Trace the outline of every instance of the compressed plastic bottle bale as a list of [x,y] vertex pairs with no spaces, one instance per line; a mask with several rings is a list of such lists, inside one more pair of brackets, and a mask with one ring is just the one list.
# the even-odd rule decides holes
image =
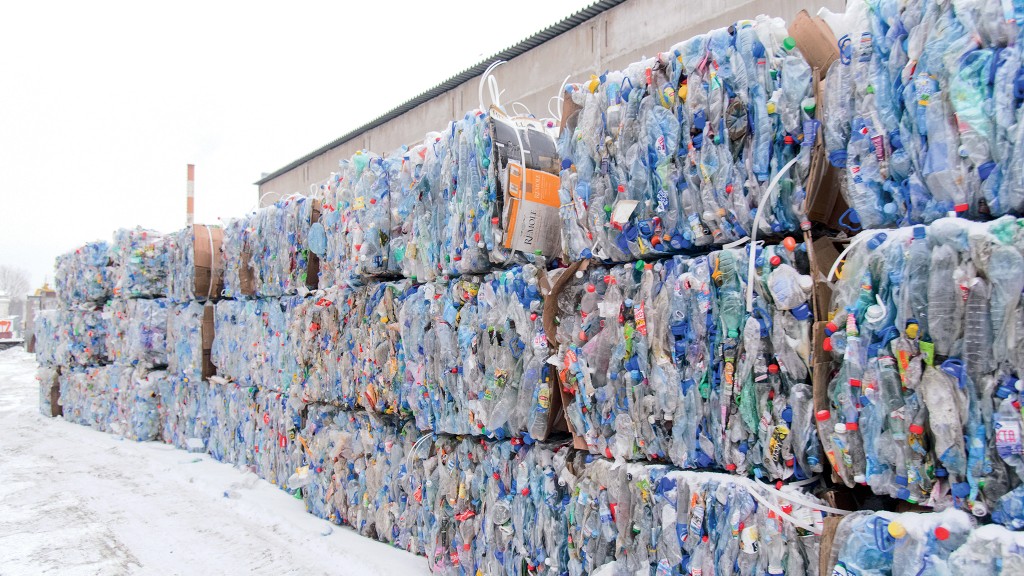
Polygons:
[[61,402],[64,410],[64,418],[71,422],[88,426],[95,426],[94,406],[98,405],[102,406],[102,400],[107,396],[105,374],[102,367],[76,367],[62,372],[59,377]]
[[167,298],[153,299],[111,300],[104,308],[103,316],[107,323],[107,354],[113,362],[127,364],[143,364],[151,367],[166,366],[168,362],[167,337],[168,310],[171,305]]
[[167,357],[168,373],[174,375],[202,373],[204,365],[204,322],[207,312],[205,304],[195,302],[172,305],[168,308],[166,337],[169,347]]
[[116,420],[110,423],[110,431],[127,439],[138,441],[149,441],[159,439],[161,431],[159,408],[161,400],[159,393],[162,381],[168,379],[165,371],[148,371],[138,367],[130,371],[111,370],[110,378],[118,378],[117,382],[111,382],[117,405]]
[[833,546],[829,564],[834,566],[833,570],[846,570],[853,573],[867,573],[914,574],[932,569],[940,573],[960,573],[953,569],[956,560],[950,558],[955,553],[961,562],[974,555],[973,570],[981,570],[985,564],[999,564],[1000,548],[986,550],[994,555],[980,559],[976,558],[982,550],[965,548],[971,534],[975,531],[973,518],[959,510],[949,509],[939,513],[923,513],[861,512],[847,516],[836,529],[836,533],[845,536]]
[[210,381],[207,410],[210,415],[210,436],[207,450],[215,459],[242,467],[252,466],[255,460],[255,430],[254,399],[257,390],[253,387],[245,387],[216,377]]
[[652,254],[674,253],[733,241],[751,234],[756,210],[777,172],[795,158],[797,164],[781,177],[779,188],[761,212],[761,235],[777,234],[809,226],[803,206],[817,124],[813,102],[811,70],[791,41],[781,20],[762,16],[686,40],[657,56],[579,84],[567,85],[565,97],[576,111],[566,119],[559,142],[562,161],[560,198],[563,244],[568,260],[595,258],[620,263]]
[[156,381],[160,397],[159,415],[161,426],[161,437],[163,441],[180,449],[193,450],[196,445],[203,451],[209,438],[209,424],[210,416],[208,412],[209,383],[201,378],[200,373],[184,374],[177,374],[168,370],[167,376]]
[[[311,223],[313,200],[303,196],[293,195],[257,211],[251,218],[248,226],[251,230],[247,236],[242,255],[248,250],[253,278],[255,296],[265,298],[296,294],[304,294],[307,290],[307,270],[309,259],[307,237]],[[225,244],[230,240],[226,233]]]
[[113,295],[126,298],[159,297],[166,295],[168,285],[167,281],[170,264],[170,249],[166,237],[157,232],[139,227],[134,229],[121,229],[115,232],[111,253],[116,267],[117,277]]
[[275,391],[260,390],[256,395],[253,406],[255,427],[253,445],[255,472],[262,478],[284,489],[288,489],[287,480],[295,470],[296,464],[302,457],[298,454],[302,447],[296,440],[296,435],[302,429],[301,406],[294,405],[286,394]]
[[55,417],[62,414],[61,408],[60,397],[59,371],[57,368],[41,367],[36,371],[36,378],[39,383],[39,410],[42,415],[49,417]]
[[1019,220],[1006,217],[985,224],[958,219],[940,219],[929,225],[883,232],[863,232],[851,245],[832,295],[826,346],[835,373],[827,385],[829,409],[818,414],[823,445],[835,473],[847,484],[866,483],[875,493],[942,508],[953,506],[982,517],[994,511],[1001,499],[1019,485],[1024,469],[1019,429],[1020,364],[1014,351],[1020,348],[1021,288],[1024,284]]
[[614,562],[612,572],[631,573],[656,567],[659,572],[670,574],[678,570],[714,570],[714,566],[738,566],[739,573],[753,573],[756,567],[770,574],[817,573],[819,536],[823,528],[823,513],[815,507],[820,501],[797,488],[783,487],[781,491],[742,477],[700,472],[674,471],[664,466],[629,465],[615,468],[612,462],[579,455],[573,469],[575,473],[563,474],[572,496],[567,509],[571,542],[569,574],[591,573],[599,566]]
[[35,352],[36,360],[40,365],[49,367],[68,366],[70,361],[66,339],[62,338],[64,328],[61,322],[61,310],[45,310],[36,315],[34,321]]
[[406,390],[404,394],[420,428],[437,432],[505,437],[527,433],[545,438],[551,385],[543,368],[548,356],[547,340],[542,327],[542,307],[537,268],[530,264],[478,277],[470,276],[418,286],[405,297],[399,318],[405,354]]
[[109,325],[104,316],[104,311],[96,309],[95,304],[82,304],[59,312],[58,320],[61,325],[60,334],[61,346],[67,355],[69,362],[80,365],[87,366],[103,364],[114,359],[108,348],[109,340],[107,332]]
[[287,479],[287,489],[300,490],[308,512],[318,517],[340,524],[341,520],[327,496],[333,481],[333,455],[341,430],[335,420],[339,415],[340,409],[334,406],[322,404],[312,404],[307,409],[307,413],[303,427],[295,440],[302,446],[300,464]]
[[255,290],[253,282],[251,258],[252,250],[250,244],[253,231],[251,225],[253,214],[244,217],[229,220],[224,228],[221,256],[223,265],[223,297],[228,298],[240,298],[252,296]]
[[302,398],[308,403],[326,403],[352,410],[357,404],[355,382],[342,371],[343,357],[349,349],[347,342],[351,334],[348,327],[356,300],[357,290],[339,287],[334,287],[317,292],[297,305],[287,332],[292,335],[290,352],[303,369],[302,386]]
[[73,303],[96,302],[101,303],[109,299],[113,292],[116,271],[111,262],[110,245],[103,241],[89,242],[72,252],[60,255],[56,258],[54,281],[58,300],[66,306]]
[[219,298],[223,289],[223,275],[224,267],[220,252],[224,233],[220,226],[200,225],[193,225],[168,235],[166,239],[169,255],[167,296],[174,302],[203,301]]
[[368,411],[385,414],[409,414],[408,401],[403,397],[405,377],[405,352],[400,332],[399,313],[409,284],[405,282],[373,284],[359,289],[356,293],[356,302],[347,326],[349,334],[345,341],[348,345],[348,354],[342,354],[343,362],[349,361],[349,373],[343,368],[342,377],[350,377],[353,381],[359,404]]
[[843,23],[849,31],[843,45],[843,57],[830,68],[826,81],[826,94],[844,94],[845,98],[829,97],[825,136],[832,165],[843,169],[842,192],[865,229],[935,221],[951,211],[982,219],[1020,211],[1024,203],[1018,145],[1020,126],[1015,120],[1022,104],[1016,94],[1021,60],[1019,43],[1012,41],[1020,35],[1020,19],[994,1],[933,5],[885,1],[873,10],[860,10],[856,3],[850,3]]
[[[666,460],[685,468],[717,468],[774,479],[804,478],[821,469],[821,460],[810,409],[810,337],[809,276],[805,249],[802,244],[794,244],[792,251],[779,246],[765,247],[756,257],[751,312],[746,311],[748,257],[744,249],[730,249],[692,258],[680,256],[654,263],[591,268],[567,282],[558,297],[559,323],[557,334],[559,375],[570,402],[564,407],[576,433],[586,440],[590,452],[619,460]],[[788,299],[784,304],[775,301],[780,295]]]

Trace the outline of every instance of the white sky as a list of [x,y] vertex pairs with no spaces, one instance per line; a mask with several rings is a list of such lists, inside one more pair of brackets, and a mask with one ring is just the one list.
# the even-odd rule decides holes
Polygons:
[[19,2],[0,5],[0,263],[28,269],[34,286],[51,277],[54,257],[87,241],[110,238],[115,228],[139,225],[168,232],[185,226],[185,164],[196,163],[196,222],[209,222],[246,213],[256,202],[255,180],[390,109],[464,69],[589,4],[594,0],[484,2],[463,0],[440,2],[393,0],[385,2],[298,1],[284,2],[244,1],[98,2]]

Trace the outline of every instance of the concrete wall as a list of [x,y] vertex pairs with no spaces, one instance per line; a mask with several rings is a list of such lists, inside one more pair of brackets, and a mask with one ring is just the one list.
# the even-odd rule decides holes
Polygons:
[[[821,6],[840,12],[845,5],[845,0],[802,1],[798,0],[675,0],[631,0],[610,10],[508,62],[496,70],[495,75],[504,94],[501,103],[522,102],[537,117],[549,116],[547,106],[550,98],[556,96],[564,78],[570,74],[570,82],[585,81],[591,74],[620,69],[631,63],[669,48],[676,43],[702,33],[763,14],[791,19],[802,8],[814,14]],[[264,206],[282,196],[297,192],[309,194],[310,186],[324,181],[338,167],[338,162],[363,149],[383,154],[405,144],[420,142],[426,133],[444,129],[448,122],[478,107],[478,77],[435,98],[392,120],[332,149],[261,185],[258,192]]]

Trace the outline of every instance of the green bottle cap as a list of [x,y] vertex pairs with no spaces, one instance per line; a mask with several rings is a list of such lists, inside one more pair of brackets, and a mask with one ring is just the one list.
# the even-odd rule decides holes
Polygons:
[[788,51],[792,51],[796,46],[794,37],[786,37],[783,41],[783,45],[784,49]]

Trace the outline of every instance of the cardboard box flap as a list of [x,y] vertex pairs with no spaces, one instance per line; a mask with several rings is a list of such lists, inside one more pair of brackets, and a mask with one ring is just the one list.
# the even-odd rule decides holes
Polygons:
[[793,20],[788,29],[790,35],[795,41],[798,48],[812,69],[816,69],[820,75],[824,75],[834,60],[838,59],[840,55],[837,39],[831,29],[825,21],[819,17],[810,15],[806,10],[801,10]]

